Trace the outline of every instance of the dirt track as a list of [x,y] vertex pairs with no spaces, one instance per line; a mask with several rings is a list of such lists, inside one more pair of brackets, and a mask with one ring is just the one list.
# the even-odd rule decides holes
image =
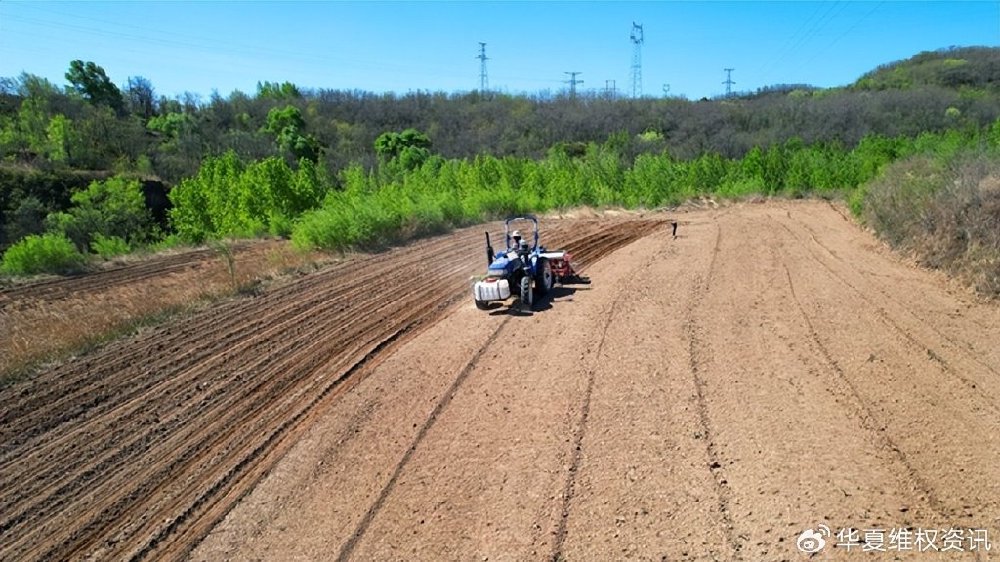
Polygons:
[[[975,300],[940,277],[901,263],[827,204],[804,201],[683,213],[679,239],[672,239],[665,223],[623,219],[552,221],[550,242],[575,250],[592,283],[563,287],[535,314],[482,313],[467,299],[468,276],[482,269],[481,228],[327,268],[259,297],[236,300],[129,339],[0,392],[0,559],[124,558],[273,559],[799,559],[796,537],[821,523],[833,528],[988,529],[991,541],[1000,535],[1000,310]],[[969,551],[943,557],[975,559]]]

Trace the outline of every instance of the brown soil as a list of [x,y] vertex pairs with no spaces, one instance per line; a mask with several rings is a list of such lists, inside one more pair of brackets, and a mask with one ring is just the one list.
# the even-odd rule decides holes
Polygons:
[[33,281],[0,288],[0,332],[6,335],[0,342],[0,383],[4,376],[34,362],[54,358],[93,343],[104,333],[116,332],[163,312],[180,310],[205,301],[219,298],[317,262],[330,261],[325,256],[295,252],[285,241],[261,240],[232,244],[231,249],[234,270],[230,273],[226,257],[217,249],[191,250],[130,260],[125,262],[108,262],[103,270],[91,274]]
[[[940,278],[899,261],[825,202],[783,202],[665,215],[548,221],[545,240],[575,252],[591,282],[560,287],[532,315],[477,311],[468,296],[468,278],[482,269],[481,227],[378,255],[356,257],[252,298],[235,299],[105,348],[0,392],[0,559],[421,559],[425,560],[804,559],[795,542],[801,532],[824,523],[833,529],[988,529],[992,541],[1000,537],[1000,311]],[[919,555],[919,559],[988,559],[993,552]],[[862,555],[829,546],[823,554],[846,559]],[[681,221],[676,240],[662,218]]]
[[[128,558],[183,555],[267,472],[312,422],[311,416],[335,403],[337,396],[367,373],[395,348],[441,317],[442,313],[467,296],[469,276],[482,270],[481,227],[387,253],[351,259],[258,296],[227,301],[189,317],[147,331],[0,391],[0,543],[0,558],[58,559],[79,558]],[[658,221],[590,221],[552,224],[552,241],[571,243],[584,263],[648,233]],[[82,294],[81,279],[70,290],[39,284],[36,293],[18,293],[11,303]]]

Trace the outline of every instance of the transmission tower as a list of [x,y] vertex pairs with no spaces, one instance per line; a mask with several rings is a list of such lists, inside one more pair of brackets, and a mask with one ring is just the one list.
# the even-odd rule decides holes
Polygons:
[[480,46],[480,52],[477,58],[481,61],[480,70],[480,93],[485,93],[489,87],[487,69],[486,61],[489,60],[485,52],[486,42],[479,42]]
[[632,98],[642,97],[642,76],[641,53],[641,47],[644,41],[643,25],[633,22],[632,30],[630,36],[631,41],[633,44],[633,53],[631,71],[632,93]]
[[606,80],[605,91],[605,96],[609,99],[614,100],[617,94],[616,81],[614,80]]
[[576,85],[585,83],[583,80],[577,80],[576,76],[583,73],[578,71],[574,71],[572,72],[564,72],[564,74],[570,75],[570,79],[565,81],[564,82],[570,85],[570,97],[575,99],[576,93]]
[[727,79],[722,83],[726,85],[726,98],[731,97],[732,93],[732,87],[735,83],[731,78],[731,72],[736,69],[731,68],[725,68],[724,70],[727,74]]

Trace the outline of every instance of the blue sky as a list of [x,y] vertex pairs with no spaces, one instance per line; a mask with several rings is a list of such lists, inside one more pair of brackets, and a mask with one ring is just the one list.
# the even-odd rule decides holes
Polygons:
[[259,80],[290,81],[304,88],[358,89],[377,92],[423,90],[454,92],[479,88],[478,42],[486,42],[490,88],[512,93],[562,90],[569,70],[580,72],[581,89],[602,89],[613,79],[620,94],[629,92],[633,46],[629,37],[633,21],[643,25],[642,70],[643,94],[661,97],[667,84],[670,94],[694,98],[724,94],[725,67],[733,68],[734,90],[749,90],[780,83],[806,83],[822,87],[846,85],[878,65],[947,46],[1000,45],[1000,2],[821,1],[745,2],[234,2],[59,2],[0,0],[0,76],[18,76],[23,70],[64,85],[64,73],[73,58],[97,62],[119,86],[130,76],[146,76],[160,95],[176,96],[188,90],[207,98],[214,90],[225,96],[236,88],[252,94]]

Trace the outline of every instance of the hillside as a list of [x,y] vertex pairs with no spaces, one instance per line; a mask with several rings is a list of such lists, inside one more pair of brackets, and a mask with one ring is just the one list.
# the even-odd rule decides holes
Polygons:
[[909,89],[930,86],[958,89],[970,95],[983,94],[983,91],[993,94],[1000,92],[1000,49],[987,47],[953,47],[930,52],[923,52],[911,58],[883,65],[865,74],[852,86],[856,89],[864,90]]
[[[46,234],[1,267],[9,274],[77,270],[90,253],[106,258],[143,247],[198,242],[217,237],[291,236],[299,247],[340,249],[383,246],[516,212],[553,210],[577,205],[655,207],[703,196],[735,197],[753,194],[799,196],[810,193],[850,195],[892,161],[926,150],[952,156],[957,149],[999,142],[1000,96],[994,94],[1000,48],[971,47],[922,54],[871,71],[854,86],[828,89],[779,85],[727,98],[695,101],[677,98],[618,99],[594,95],[568,96],[413,92],[403,95],[331,90],[302,90],[290,83],[260,82],[254,95],[238,92],[203,100],[189,94],[175,99],[157,95],[151,82],[131,76],[120,89],[94,62],[72,61],[65,88],[31,74],[0,80],[0,251],[33,235]],[[86,183],[87,177],[108,177],[104,182]],[[60,265],[38,253],[55,254]]]

